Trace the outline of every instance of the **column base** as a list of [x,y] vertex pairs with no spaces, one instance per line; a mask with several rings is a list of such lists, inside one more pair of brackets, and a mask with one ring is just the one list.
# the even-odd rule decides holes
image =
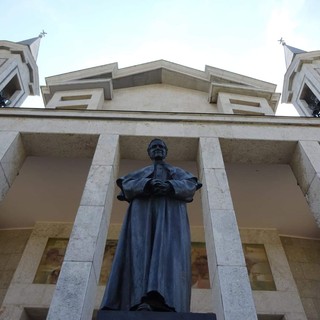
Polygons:
[[137,311],[117,311],[103,310],[99,310],[97,314],[96,320],[141,320],[139,319],[148,320],[216,320],[216,315],[212,313],[183,313],[171,312]]

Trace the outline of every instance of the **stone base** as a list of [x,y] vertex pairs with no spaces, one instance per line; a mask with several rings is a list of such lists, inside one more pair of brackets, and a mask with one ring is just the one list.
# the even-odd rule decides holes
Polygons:
[[131,311],[117,311],[102,310],[98,311],[96,320],[141,320],[139,319],[148,320],[216,320],[215,314],[211,313],[185,313],[167,312]]

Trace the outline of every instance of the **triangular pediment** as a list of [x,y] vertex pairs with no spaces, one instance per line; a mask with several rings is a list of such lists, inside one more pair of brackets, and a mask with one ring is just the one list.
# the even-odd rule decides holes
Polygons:
[[118,64],[114,63],[67,73],[46,78],[47,84],[50,85],[58,83],[66,83],[70,81],[104,79],[113,79],[113,89],[162,83],[179,86],[196,90],[205,91],[209,88],[209,83],[213,82],[223,84],[227,84],[245,86],[250,86],[262,89],[273,89],[275,85],[242,75],[209,66],[206,66],[205,71],[201,71],[164,60],[160,60],[124,68],[118,68]]
[[[122,68],[118,68],[118,63],[113,63],[101,66],[76,71],[46,78],[47,87],[43,87],[43,94],[50,97],[50,92],[49,88],[67,86],[71,83],[75,89],[75,83],[79,82],[83,86],[86,81],[90,82],[91,87],[93,82],[101,83],[104,81],[108,81],[110,85],[110,90],[122,89],[140,86],[159,84],[164,84],[208,93],[210,95],[212,91],[215,95],[217,91],[226,90],[229,92],[233,90],[240,91],[246,88],[249,95],[254,94],[258,91],[268,92],[268,94],[275,91],[276,85],[242,75],[209,66],[206,66],[204,71],[191,68],[164,60],[155,61],[133,66]],[[208,101],[215,103],[215,96],[209,96]],[[215,89],[212,90],[213,85]]]

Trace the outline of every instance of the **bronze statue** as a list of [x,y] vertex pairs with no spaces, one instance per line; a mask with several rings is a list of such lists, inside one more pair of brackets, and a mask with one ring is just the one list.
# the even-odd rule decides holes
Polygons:
[[202,186],[192,174],[180,168],[172,166],[164,162],[167,154],[167,146],[161,139],[154,139],[149,143],[148,152],[153,164],[118,179],[117,184],[122,190],[117,199],[129,201],[129,207],[122,228],[111,272],[102,302],[101,308],[107,310],[140,310],[189,312],[190,306],[191,284],[191,262],[190,233],[186,205],[193,200],[194,193]]

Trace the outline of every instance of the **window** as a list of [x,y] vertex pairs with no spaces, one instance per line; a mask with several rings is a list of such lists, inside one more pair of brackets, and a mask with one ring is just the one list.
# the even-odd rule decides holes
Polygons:
[[319,100],[308,86],[305,84],[301,94],[300,97],[300,99],[305,101],[307,104],[310,110],[311,110],[312,116],[316,117],[320,117],[320,102]]

